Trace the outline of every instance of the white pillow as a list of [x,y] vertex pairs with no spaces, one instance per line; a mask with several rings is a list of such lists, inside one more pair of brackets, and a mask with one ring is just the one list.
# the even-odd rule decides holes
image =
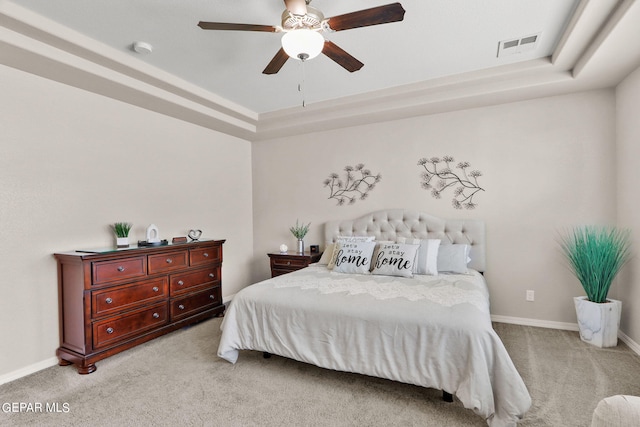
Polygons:
[[336,239],[336,241],[361,242],[366,242],[375,241],[375,236],[339,236]]
[[470,245],[464,244],[445,244],[440,246],[438,252],[438,257],[437,268],[439,272],[456,273],[467,274],[468,272],[467,265],[470,260],[469,255],[470,249]]
[[332,269],[336,272],[358,274],[368,274],[370,268],[372,256],[376,243],[372,241],[370,242],[340,242],[336,243],[334,251],[335,259],[335,267]]
[[329,260],[327,264],[327,269],[333,269],[335,266],[335,258],[337,254],[337,243],[342,242],[370,242],[375,240],[375,236],[338,236],[335,243]]
[[397,237],[397,243],[419,244],[420,246],[415,260],[413,273],[423,275],[438,275],[438,253],[441,241],[440,239],[416,239],[401,237]]
[[391,243],[381,244],[378,252],[372,263],[373,267],[371,274],[407,277],[412,277],[415,259],[420,245],[413,244]]
[[[385,244],[391,244],[396,243],[395,241],[391,240],[387,240],[383,241],[376,241],[376,245],[373,253],[372,260],[376,258],[377,257],[380,250],[380,247]],[[373,269],[373,264],[372,262],[371,269]]]
[[318,262],[318,264],[324,265],[328,265],[330,262],[332,258],[333,253],[335,244],[333,243],[330,243],[326,244],[325,249],[321,257],[321,258]]

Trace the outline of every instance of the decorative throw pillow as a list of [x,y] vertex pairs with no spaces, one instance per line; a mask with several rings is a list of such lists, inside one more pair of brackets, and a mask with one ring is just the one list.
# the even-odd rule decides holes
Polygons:
[[[396,243],[395,241],[391,240],[388,240],[384,241],[376,241],[376,246],[375,246],[372,259],[375,259],[378,255],[379,252],[382,245],[387,244],[391,244]],[[371,269],[373,269],[373,263],[371,266]]]
[[337,243],[344,242],[371,242],[375,240],[375,236],[338,236],[336,239],[336,243],[334,244],[334,248],[327,266],[328,269],[333,269],[335,266],[335,258],[337,254]]
[[441,241],[440,239],[416,239],[401,237],[397,238],[398,243],[416,244],[420,245],[415,261],[413,273],[423,275],[438,275],[438,252]]
[[334,251],[335,257],[335,266],[332,270],[336,272],[358,274],[368,274],[370,268],[372,255],[375,247],[375,242],[340,242],[336,243]]
[[335,239],[338,241],[357,242],[368,242],[375,241],[375,236],[339,236]]
[[470,249],[470,245],[464,244],[445,244],[439,246],[438,255],[437,268],[439,272],[468,274],[468,270],[467,265],[470,260],[469,255]]
[[330,243],[326,244],[325,249],[318,263],[319,264],[324,265],[328,265],[330,262],[332,258],[333,253],[335,244],[333,243]]
[[412,277],[415,259],[420,245],[397,243],[388,243],[381,245],[376,257],[374,258],[372,274],[408,277]]

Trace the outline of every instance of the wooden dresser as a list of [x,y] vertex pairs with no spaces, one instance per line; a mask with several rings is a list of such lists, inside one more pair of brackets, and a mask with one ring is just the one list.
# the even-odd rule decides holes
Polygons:
[[221,268],[223,257],[222,245],[226,240],[201,240],[196,242],[147,247],[115,248],[59,253],[55,254],[58,265],[61,344],[57,351],[61,365],[75,364],[80,374],[88,374],[96,370],[95,362],[182,327],[224,313],[221,289]]
[[301,269],[308,266],[309,264],[318,262],[323,254],[319,253],[312,253],[307,252],[303,254],[292,252],[287,252],[285,253],[267,253],[270,259],[271,275],[274,277]]

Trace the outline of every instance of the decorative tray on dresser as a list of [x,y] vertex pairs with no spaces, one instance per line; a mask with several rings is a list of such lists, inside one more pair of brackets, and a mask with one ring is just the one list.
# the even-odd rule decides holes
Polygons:
[[59,292],[61,344],[57,351],[61,366],[75,364],[80,374],[88,374],[96,370],[95,362],[182,327],[222,314],[224,310],[221,289],[222,246],[225,240],[203,240],[186,243],[151,246],[133,246],[129,248],[113,248],[57,253]]

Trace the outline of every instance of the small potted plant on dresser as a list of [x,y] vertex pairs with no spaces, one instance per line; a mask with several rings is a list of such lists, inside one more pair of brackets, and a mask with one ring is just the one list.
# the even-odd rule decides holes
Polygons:
[[307,225],[300,225],[297,219],[296,221],[296,225],[290,228],[290,230],[295,237],[297,238],[298,242],[298,253],[303,254],[304,252],[304,242],[303,240],[309,230],[310,224],[309,222]]
[[620,270],[630,257],[630,231],[607,226],[584,226],[574,228],[572,231],[561,237],[560,246],[568,262],[570,268],[580,282],[587,296],[574,297],[574,301],[580,334],[582,340],[599,347],[613,347],[617,345],[617,337],[621,314],[621,301],[607,298],[608,293],[612,282]]
[[116,237],[116,243],[118,248],[124,248],[129,247],[128,235],[132,227],[132,223],[122,222],[116,222],[112,227],[113,230]]

